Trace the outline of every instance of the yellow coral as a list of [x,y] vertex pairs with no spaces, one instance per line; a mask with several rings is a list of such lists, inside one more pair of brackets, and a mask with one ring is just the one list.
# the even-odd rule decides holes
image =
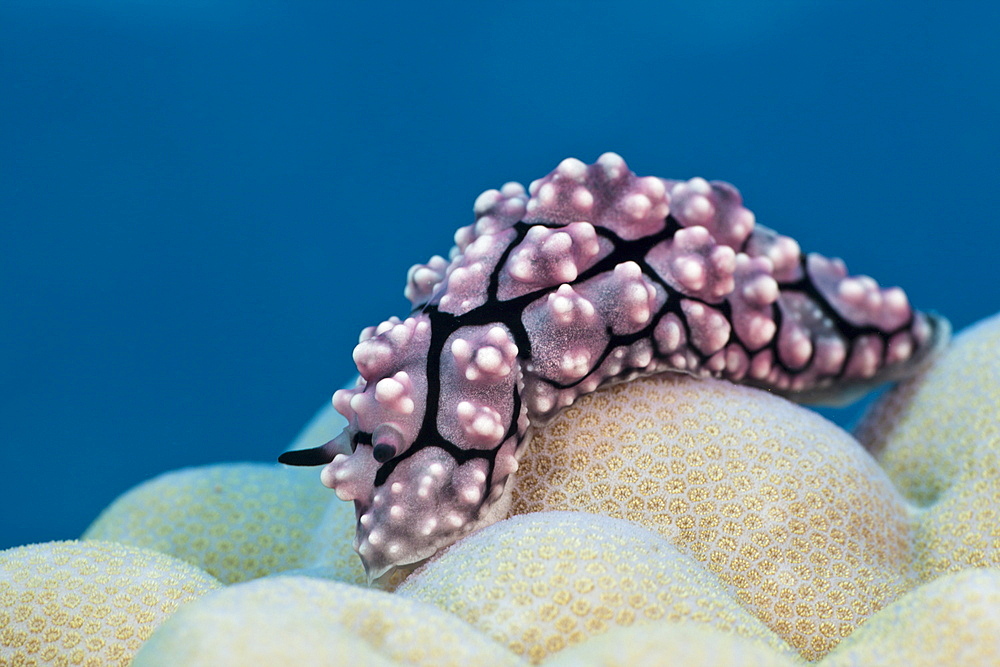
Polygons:
[[656,534],[624,521],[580,513],[550,512],[515,517],[481,530],[450,547],[402,583],[396,594],[432,603],[460,617],[535,664],[556,652],[618,626],[685,620],[707,624],[715,629],[768,643],[775,651],[793,654],[790,648],[739,605],[724,585],[691,558],[680,553]]
[[[310,541],[304,548],[308,556],[299,568],[288,570],[284,574],[312,576],[363,586],[368,586],[368,579],[361,562],[353,547],[353,540],[357,523],[353,503],[342,501],[334,497],[328,504],[324,514],[313,531]],[[378,588],[391,591],[413,569],[412,568],[398,568],[378,581]]]
[[921,510],[914,518],[914,554],[911,564],[911,577],[916,584],[930,581],[946,573],[981,567],[1000,567],[1000,462],[997,458],[1000,451],[999,445],[995,451],[986,451],[975,465],[977,469],[969,478],[949,488],[940,495],[935,503]]
[[947,575],[916,589],[879,612],[848,638],[820,663],[822,667],[894,667],[901,665],[920,667],[960,666],[965,667],[994,667],[1000,663],[1000,570],[982,569]]
[[279,465],[243,463],[206,466],[167,473],[144,483],[122,495],[100,515],[84,534],[84,539],[99,539],[136,545],[178,557],[202,568],[225,583],[233,583],[303,566],[309,562],[311,537],[330,500],[330,492],[319,483],[315,470],[287,468]]
[[849,435],[817,414],[760,390],[676,374],[665,374],[616,386],[584,397],[536,434],[513,485],[513,513],[570,509],[624,518],[655,530],[733,587],[738,600],[809,659],[820,658],[865,619],[903,591],[909,556],[908,508],[874,461]]
[[384,592],[318,579],[280,576],[232,586],[182,609],[156,632],[137,655],[133,667],[219,667],[253,665],[295,665],[299,667],[354,667],[358,665],[466,666],[476,664],[516,667],[524,662],[460,620],[432,606]]
[[922,508],[913,516],[914,548],[911,577],[917,583],[929,581],[944,573],[985,566],[1000,567],[1000,316],[994,316],[962,332],[953,342],[952,346],[921,374],[897,386],[873,406],[858,429],[859,438],[870,447],[898,486]]
[[905,495],[920,505],[929,505],[957,481],[977,475],[984,452],[1000,453],[1000,315],[996,315],[968,328],[955,337],[949,349],[922,373],[901,383],[878,401],[865,417],[856,432],[858,439],[874,453],[890,477]]
[[686,622],[675,622],[616,628],[557,654],[551,659],[544,662],[545,667],[662,667],[666,665],[676,665],[689,667],[793,667],[804,663],[763,643],[701,624]]
[[69,541],[30,545],[0,552],[0,666],[29,665],[84,665],[88,667],[127,666],[141,645],[157,626],[181,606],[220,586],[218,582],[203,571],[169,556],[125,545],[93,541],[87,542]]
[[[310,535],[308,544],[303,545],[307,556],[299,568],[287,571],[286,574],[299,574],[321,577],[367,587],[368,579],[360,560],[353,547],[353,542],[356,526],[356,519],[353,503],[341,501],[335,497],[327,502],[325,511]],[[314,482],[319,485],[318,477]]]

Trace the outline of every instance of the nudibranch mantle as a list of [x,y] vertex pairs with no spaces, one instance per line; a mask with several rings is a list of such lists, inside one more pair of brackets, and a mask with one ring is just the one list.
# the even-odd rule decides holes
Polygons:
[[527,189],[513,182],[476,198],[474,224],[458,229],[449,260],[436,256],[410,269],[405,293],[414,306],[405,321],[395,317],[363,331],[353,356],[360,375],[356,387],[335,392],[332,403],[349,422],[342,434],[319,448],[286,453],[280,460],[295,465],[325,465],[320,479],[342,499],[354,501],[357,519],[355,546],[371,580],[398,566],[416,563],[492,520],[535,426],[542,425],[580,396],[607,384],[670,370],[750,384],[805,401],[823,400],[906,375],[948,337],[947,321],[912,309],[901,288],[883,288],[866,276],[849,276],[842,261],[802,252],[794,240],[757,224],[733,185],[697,178],[685,181],[635,176],[618,154],[605,153],[591,166],[570,157]]

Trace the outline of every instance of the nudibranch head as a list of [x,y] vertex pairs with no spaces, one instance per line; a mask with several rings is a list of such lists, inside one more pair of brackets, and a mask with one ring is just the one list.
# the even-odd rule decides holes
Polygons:
[[535,426],[542,425],[580,396],[607,384],[670,370],[756,385],[798,400],[829,400],[911,372],[948,337],[947,321],[913,310],[901,289],[881,287],[868,276],[849,276],[842,261],[802,252],[795,241],[758,224],[733,185],[696,178],[684,182],[634,175],[619,156],[608,152],[590,166],[571,158],[527,189],[513,182],[476,198],[474,223],[458,230],[449,259],[438,256],[409,270],[406,292],[414,308],[408,319],[393,318],[363,331],[353,356],[360,375],[356,387],[336,392],[333,405],[349,422],[341,435],[319,448],[283,454],[279,461],[299,465],[325,464],[321,480],[342,499],[355,502],[357,525],[355,546],[371,580],[394,568],[420,561],[502,514],[504,491]]
[[[374,580],[395,566],[418,562],[473,529],[500,497],[507,477],[517,468],[514,452],[518,442],[518,420],[526,427],[523,409],[513,401],[519,376],[518,349],[505,328],[497,325],[463,326],[448,336],[443,345],[434,340],[430,315],[425,313],[401,321],[396,317],[364,331],[353,355],[360,374],[356,388],[338,390],[333,397],[334,406],[349,422],[343,433],[324,447],[327,464],[320,475],[324,484],[334,490],[340,499],[354,502],[358,521],[355,545],[370,578]],[[435,373],[428,377],[428,358],[436,358]]]

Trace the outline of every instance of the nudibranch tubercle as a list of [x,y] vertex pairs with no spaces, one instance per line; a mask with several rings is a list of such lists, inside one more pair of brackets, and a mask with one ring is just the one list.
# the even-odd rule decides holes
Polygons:
[[635,176],[618,154],[605,153],[591,166],[570,157],[527,190],[515,182],[485,192],[474,202],[475,223],[457,230],[449,261],[439,256],[410,269],[405,293],[414,309],[405,321],[395,317],[363,331],[352,356],[360,373],[356,388],[336,391],[332,402],[349,424],[337,438],[315,449],[287,452],[278,460],[294,465],[325,465],[320,478],[340,499],[355,501],[357,531],[354,545],[372,581],[394,568],[422,561],[469,532],[498,518],[497,506],[535,427],[543,424],[580,396],[607,384],[667,371],[722,378],[768,389],[798,400],[823,400],[907,374],[948,337],[947,321],[912,309],[901,288],[882,288],[868,276],[848,276],[842,260],[802,253],[796,241],[757,224],[733,185],[699,178],[683,181]]

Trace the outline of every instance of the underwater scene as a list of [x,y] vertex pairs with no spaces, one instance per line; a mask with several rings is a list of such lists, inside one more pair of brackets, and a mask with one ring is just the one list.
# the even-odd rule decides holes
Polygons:
[[985,3],[746,2],[270,3],[226,0],[8,0],[0,4],[0,408],[3,423],[0,531],[0,665],[466,665],[994,665],[1000,663],[1000,312],[994,196],[1000,138],[1000,9]]

